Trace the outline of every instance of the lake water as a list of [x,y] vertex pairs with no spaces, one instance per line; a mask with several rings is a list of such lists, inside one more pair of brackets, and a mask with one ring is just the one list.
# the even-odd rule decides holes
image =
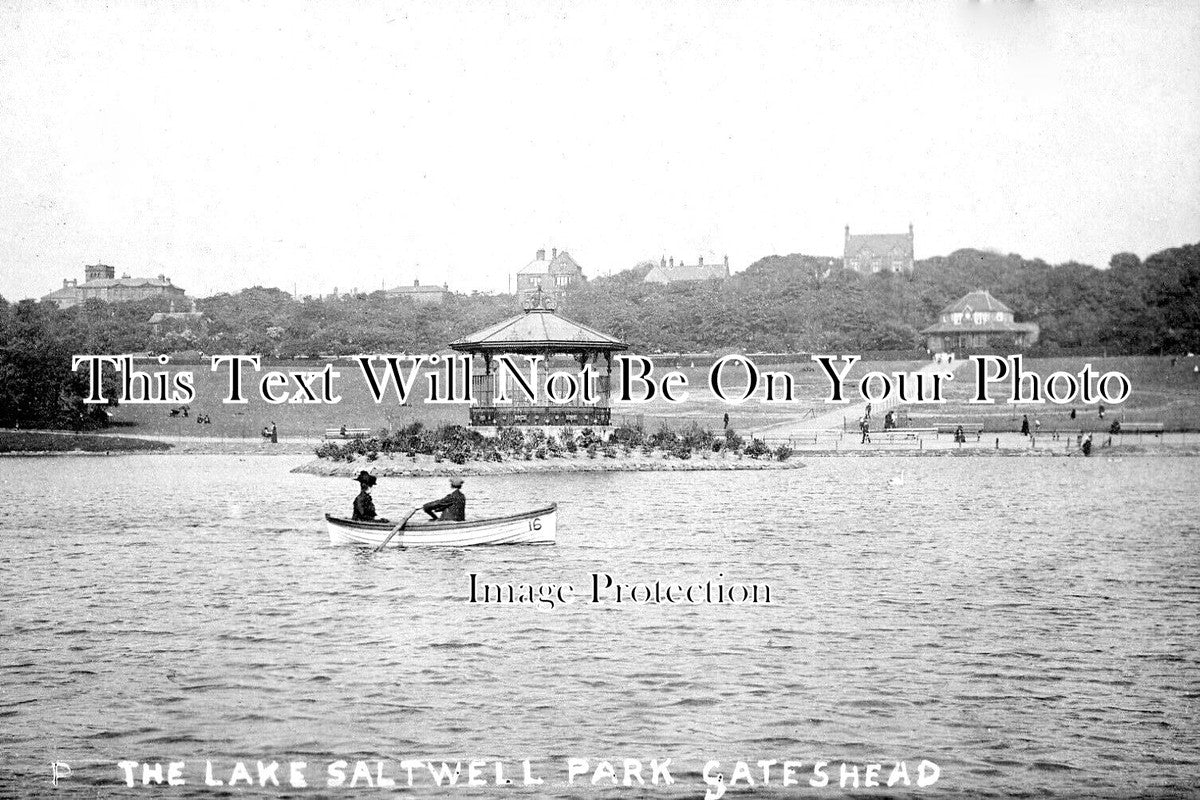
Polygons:
[[[309,782],[322,787],[328,762],[386,759],[387,776],[402,778],[401,759],[503,759],[519,782],[522,758],[547,782],[538,788],[436,789],[427,771],[407,793],[423,796],[702,797],[704,762],[717,759],[727,779],[738,761],[779,760],[801,760],[800,785],[759,787],[759,796],[838,796],[838,765],[905,762],[911,771],[925,758],[941,768],[937,784],[911,794],[934,796],[1110,796],[1194,792],[1200,769],[1200,461],[1182,458],[813,458],[803,470],[770,473],[618,473],[468,478],[469,515],[560,502],[557,546],[370,552],[329,546],[322,511],[348,511],[357,486],[350,481],[289,474],[300,460],[284,457],[134,456],[0,459],[0,796],[225,796],[202,783],[205,759],[227,780],[236,762],[304,760]],[[583,602],[593,571],[627,582],[768,584],[770,605],[656,605]],[[567,758],[670,760],[674,786],[600,791],[565,780]],[[468,603],[468,575],[494,581],[573,584],[581,602],[553,608]],[[381,513],[397,518],[414,503],[444,494],[445,479],[382,479],[374,494]],[[122,760],[186,762],[181,788],[124,789]],[[831,789],[809,788],[813,761],[831,761]],[[241,793],[316,797],[325,789],[256,788]],[[51,761],[67,762],[73,774],[51,788]]]

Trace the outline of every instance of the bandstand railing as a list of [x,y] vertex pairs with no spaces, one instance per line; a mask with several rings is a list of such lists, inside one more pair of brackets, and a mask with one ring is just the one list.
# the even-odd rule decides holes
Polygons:
[[475,406],[470,409],[470,422],[473,426],[609,426],[611,419],[611,408],[604,406],[547,406],[515,405],[510,407],[498,406]]

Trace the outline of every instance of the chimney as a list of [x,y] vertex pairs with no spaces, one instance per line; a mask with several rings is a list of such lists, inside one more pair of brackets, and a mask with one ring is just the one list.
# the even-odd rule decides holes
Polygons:
[[419,279],[414,279],[413,284],[414,287],[419,287]]
[[724,266],[726,270],[727,271],[728,271],[729,265],[729,260],[728,255],[724,255]]
[[703,256],[699,256],[698,259],[698,266],[703,267],[704,265]]
[[552,248],[552,259],[557,257],[558,253],[558,252],[557,248]]
[[675,262],[674,257],[671,257],[670,260],[670,266],[673,268],[675,264]]
[[545,249],[540,249],[536,251],[536,260],[540,261],[545,260]]
[[847,225],[845,225],[845,238],[848,242],[848,240],[850,236],[850,227],[847,223]]
[[913,236],[914,229],[913,227],[913,223],[909,222],[909,234],[910,240]]
[[660,267],[661,267],[665,268],[667,263],[665,255],[662,255],[660,263]]
[[68,283],[67,279],[64,278],[63,281],[63,289],[68,288]]

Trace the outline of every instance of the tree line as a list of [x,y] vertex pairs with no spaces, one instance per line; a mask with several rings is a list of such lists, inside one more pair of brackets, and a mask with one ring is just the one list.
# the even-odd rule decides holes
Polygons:
[[[1014,310],[1018,321],[1036,322],[1042,328],[1037,353],[1092,349],[1117,354],[1200,352],[1200,248],[1199,244],[1167,249],[1143,260],[1130,253],[1115,254],[1106,270],[1073,262],[1057,265],[1016,255],[969,249],[918,261],[911,273],[865,275],[842,269],[841,260],[797,254],[765,257],[729,279],[661,285],[643,282],[651,263],[583,283],[560,299],[560,313],[627,341],[636,352],[858,352],[921,349],[921,329],[936,321],[941,308],[975,288],[986,289]],[[205,323],[174,321],[155,329],[148,321],[155,312],[167,310],[167,300],[108,304],[94,299],[68,309],[28,299],[13,304],[0,297],[0,426],[23,424],[90,426],[104,422],[103,410],[80,404],[81,378],[69,369],[73,354],[150,352],[252,353],[281,358],[315,358],[371,352],[438,352],[455,339],[522,311],[521,299],[512,295],[452,295],[436,305],[391,299],[383,292],[298,300],[280,289],[257,286],[196,301]]]

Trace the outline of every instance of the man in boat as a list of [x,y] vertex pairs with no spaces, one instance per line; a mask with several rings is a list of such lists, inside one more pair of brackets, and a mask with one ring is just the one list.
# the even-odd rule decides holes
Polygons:
[[[441,499],[424,504],[423,509],[434,521],[465,521],[465,514],[466,500],[461,488],[464,482],[462,478],[450,478],[452,491]],[[441,512],[440,519],[435,512]]]
[[355,479],[360,485],[360,494],[354,499],[353,510],[353,521],[369,521],[388,522],[386,518],[377,517],[375,507],[370,492],[378,479],[363,469]]

